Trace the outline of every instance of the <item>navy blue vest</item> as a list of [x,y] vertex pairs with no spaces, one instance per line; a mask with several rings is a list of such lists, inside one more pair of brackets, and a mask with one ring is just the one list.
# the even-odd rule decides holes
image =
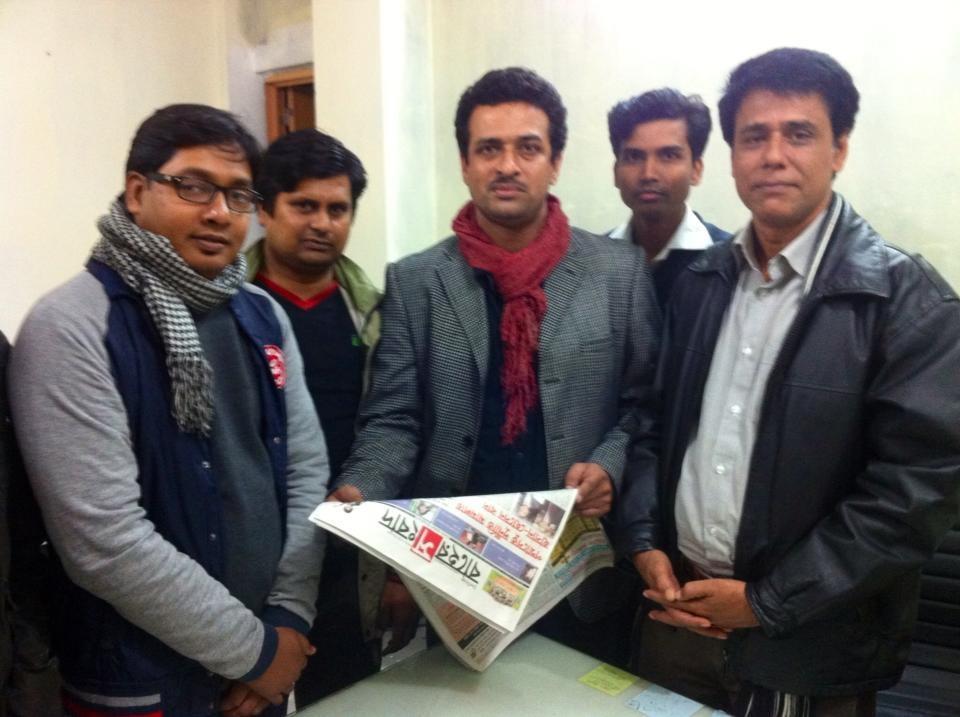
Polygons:
[[[175,547],[198,562],[215,579],[223,574],[222,515],[216,477],[212,472],[208,439],[180,431],[172,415],[170,385],[161,338],[141,298],[129,289],[112,269],[92,259],[86,267],[103,285],[111,304],[105,341],[114,378],[127,411],[133,449],[137,459],[142,506],[160,534]],[[122,686],[167,681],[173,674],[204,673],[198,664],[186,658],[122,618],[106,603],[71,583],[67,613],[60,629],[62,664],[66,679],[75,687],[107,694]],[[252,364],[256,368],[262,411],[261,436],[268,451],[282,517],[286,516],[286,414],[284,393],[272,374],[268,347],[283,347],[282,329],[268,298],[240,289],[228,304],[248,345]]]

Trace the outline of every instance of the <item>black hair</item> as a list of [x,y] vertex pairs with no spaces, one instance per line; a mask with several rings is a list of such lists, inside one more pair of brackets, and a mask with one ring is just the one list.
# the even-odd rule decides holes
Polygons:
[[272,213],[277,195],[282,192],[292,192],[303,179],[324,179],[346,174],[350,182],[352,205],[355,213],[358,199],[366,187],[367,181],[365,170],[359,158],[334,137],[314,129],[303,129],[288,134],[274,141],[267,149],[262,158],[262,164],[254,188],[263,197],[262,205],[265,211]]
[[687,140],[691,150],[693,160],[699,160],[704,152],[712,125],[709,110],[698,95],[685,96],[674,88],[662,88],[649,91],[616,104],[608,113],[608,126],[610,142],[615,156],[619,156],[620,149],[638,124],[664,119],[685,119],[687,130]]
[[487,72],[461,95],[456,111],[454,124],[461,157],[467,157],[469,145],[469,120],[475,108],[481,105],[496,105],[511,102],[524,102],[540,108],[547,116],[549,121],[549,137],[552,161],[564,150],[567,136],[566,109],[559,94],[554,86],[531,70],[520,67],[511,67]]
[[740,65],[731,73],[719,105],[719,114],[723,137],[732,146],[736,115],[745,97],[754,90],[766,90],[780,95],[817,93],[828,107],[834,139],[847,134],[852,130],[859,105],[859,94],[849,73],[833,57],[821,52],[799,48],[779,48],[750,59]]
[[259,165],[260,149],[258,142],[242,124],[236,116],[226,111],[200,104],[174,104],[157,110],[140,125],[132,141],[126,164],[126,171],[144,174],[156,171],[180,149],[205,145],[237,147],[244,156],[251,169],[252,176],[256,177]]

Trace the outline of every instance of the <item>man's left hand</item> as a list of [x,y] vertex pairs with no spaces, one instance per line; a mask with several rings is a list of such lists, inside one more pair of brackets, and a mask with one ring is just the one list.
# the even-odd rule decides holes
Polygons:
[[714,626],[728,630],[733,629],[755,627],[759,625],[755,615],[746,598],[746,582],[730,579],[706,579],[692,581],[684,584],[672,606],[690,613],[707,618]]
[[325,500],[328,502],[335,501],[347,503],[362,502],[364,498],[359,489],[352,485],[343,485],[332,491]]
[[253,717],[259,714],[270,705],[270,702],[260,695],[246,684],[239,682],[232,682],[221,699],[219,709],[223,717]]
[[611,509],[613,494],[613,484],[609,475],[600,465],[593,463],[576,463],[571,466],[566,475],[564,481],[566,487],[579,489],[575,508],[577,513],[584,517],[601,517],[607,514]]

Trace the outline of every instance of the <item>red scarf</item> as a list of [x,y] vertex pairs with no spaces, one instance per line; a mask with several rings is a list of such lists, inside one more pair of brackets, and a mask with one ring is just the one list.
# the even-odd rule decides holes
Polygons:
[[477,222],[474,203],[468,202],[453,220],[452,227],[459,240],[459,249],[471,267],[489,272],[504,303],[500,326],[504,360],[500,380],[506,404],[505,420],[501,430],[502,445],[508,445],[525,432],[527,412],[538,402],[538,389],[534,361],[539,341],[540,326],[547,309],[547,300],[541,284],[566,253],[570,237],[569,224],[558,199],[550,195],[547,199],[547,218],[537,238],[526,247],[516,252],[510,252],[494,244]]

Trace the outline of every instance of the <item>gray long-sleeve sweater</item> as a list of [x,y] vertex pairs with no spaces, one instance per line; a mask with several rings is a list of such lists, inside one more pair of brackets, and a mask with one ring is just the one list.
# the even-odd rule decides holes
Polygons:
[[[126,619],[211,671],[233,680],[249,672],[261,656],[267,626],[192,559],[181,552],[158,533],[141,506],[137,470],[124,404],[113,378],[105,343],[109,302],[100,282],[86,271],[40,300],[23,324],[13,354],[8,376],[14,424],[28,470],[51,538],[72,581],[112,605]],[[308,522],[308,515],[324,497],[329,472],[323,437],[304,382],[300,353],[284,311],[274,304],[275,313],[282,327],[288,379],[285,388],[288,428],[287,537],[267,604],[282,607],[312,623],[325,534]],[[267,294],[247,284],[242,290]]]

